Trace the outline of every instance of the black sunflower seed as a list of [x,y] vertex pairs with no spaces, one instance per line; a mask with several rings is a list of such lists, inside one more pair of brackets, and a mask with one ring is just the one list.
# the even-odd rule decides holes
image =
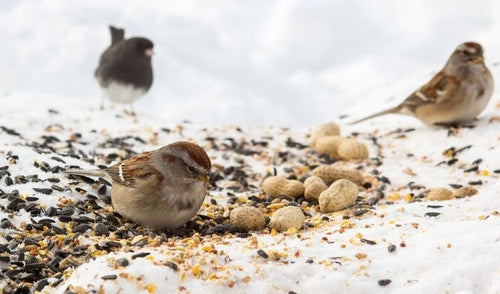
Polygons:
[[117,279],[117,275],[113,274],[111,275],[109,275],[101,276],[101,279],[106,280],[113,280]]
[[30,263],[25,265],[23,269],[29,271],[38,271],[46,267],[46,264],[42,262],[37,262],[35,263]]
[[75,211],[76,210],[72,207],[68,207],[70,206],[66,207],[62,209],[58,210],[58,215],[64,215],[68,216],[72,215]]
[[465,146],[461,148],[457,149],[453,151],[452,157],[454,157],[459,153],[463,151],[472,147],[472,145],[468,145],[466,146]]
[[374,241],[363,238],[360,239],[361,242],[366,243],[370,245],[374,245],[378,244]]
[[137,253],[131,256],[132,259],[140,258],[150,255],[150,253],[148,252],[139,252],[141,253]]
[[389,285],[392,281],[389,279],[380,279],[382,280],[378,280],[378,285],[381,286],[385,286]]
[[51,184],[51,189],[61,192],[64,191],[64,188],[59,186],[55,184],[53,184],[52,186]]
[[45,214],[48,216],[56,216],[58,211],[57,212],[57,208],[55,207],[50,207],[46,210]]
[[177,271],[179,270],[179,268],[177,264],[171,261],[167,261],[166,263],[165,261],[165,265],[172,269],[172,270]]
[[390,244],[388,247],[388,252],[391,253],[395,251],[396,251],[396,246],[394,244]]
[[120,258],[116,260],[116,264],[119,266],[121,266],[125,267],[129,265],[129,262],[127,258],[123,257],[124,258]]
[[479,165],[483,160],[480,158],[472,162],[472,165]]
[[5,229],[10,228],[11,224],[12,224],[10,220],[6,219],[3,219],[0,223],[0,228]]
[[40,291],[46,286],[49,284],[46,278],[43,279],[38,281],[35,287],[34,288],[35,291]]
[[440,205],[427,205],[428,208],[441,208],[444,206]]
[[4,181],[6,182],[4,183],[8,186],[10,186],[14,184],[14,182],[11,177],[7,176]]
[[86,190],[79,187],[76,187],[75,189],[78,193],[83,194],[85,194],[87,191]]
[[477,171],[479,167],[476,165],[474,166],[464,170],[464,172],[470,172]]
[[266,259],[270,257],[269,256],[264,250],[261,249],[260,248],[257,252],[258,255]]
[[370,210],[362,209],[360,209],[353,212],[354,216],[360,216],[364,214]]
[[93,223],[94,221],[95,220],[91,218],[86,216],[78,216],[74,218],[73,217],[73,221],[79,223]]
[[12,129],[2,126],[0,126],[0,130],[1,129],[6,133],[10,135],[16,136],[20,136],[20,133],[19,133]]
[[101,235],[108,235],[109,233],[108,227],[105,225],[101,223],[99,223],[95,225],[95,228],[96,234]]
[[33,190],[40,193],[49,195],[51,194],[53,190],[50,188],[33,188]]
[[76,226],[75,226],[72,231],[75,233],[83,233],[87,231],[88,230],[92,229],[93,228],[89,225],[85,224],[80,224]]
[[72,221],[72,217],[67,215],[59,215],[58,218],[59,221],[62,222],[68,222]]
[[425,213],[425,216],[430,217],[436,217],[440,215],[442,213],[436,212],[429,212]]
[[102,185],[97,192],[98,192],[99,195],[105,195],[107,190],[107,186],[106,185]]
[[476,180],[478,181],[471,181],[470,180],[469,185],[482,185],[483,184],[481,180]]
[[65,228],[61,228],[57,226],[53,225],[52,226],[52,230],[57,234],[64,234],[66,233],[66,229]]

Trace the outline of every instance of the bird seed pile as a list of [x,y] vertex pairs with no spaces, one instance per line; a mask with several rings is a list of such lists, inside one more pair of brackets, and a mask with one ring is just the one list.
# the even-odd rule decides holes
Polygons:
[[[498,137],[485,144],[463,139],[476,128],[434,129],[417,128],[340,129],[334,124],[326,124],[313,130],[292,130],[284,128],[202,127],[186,122],[179,124],[163,124],[156,120],[140,117],[136,120],[118,110],[103,124],[100,118],[105,113],[92,109],[69,111],[58,109],[39,109],[22,118],[12,114],[0,117],[1,144],[0,149],[0,286],[4,293],[139,293],[155,293],[221,291],[302,293],[321,289],[319,284],[329,281],[338,285],[338,292],[373,288],[373,293],[390,286],[407,289],[423,281],[408,282],[413,272],[404,280],[389,268],[401,269],[403,262],[396,261],[395,256],[412,256],[411,250],[428,249],[426,243],[419,243],[423,233],[452,221],[465,228],[469,224],[495,226],[500,222],[498,201],[490,206],[474,200],[483,197],[499,197],[487,191],[495,188],[500,174],[500,162],[489,153],[498,151]],[[179,140],[193,141],[205,149],[213,162],[211,175],[212,186],[199,213],[184,226],[174,231],[153,231],[129,222],[113,211],[110,199],[110,184],[107,179],[65,175],[61,172],[69,168],[103,168],[133,155]],[[486,120],[479,123],[478,129],[483,133],[499,122]],[[455,239],[442,236],[440,248],[453,248]],[[435,141],[428,144],[422,140],[431,136]],[[476,158],[474,154],[487,154]]]

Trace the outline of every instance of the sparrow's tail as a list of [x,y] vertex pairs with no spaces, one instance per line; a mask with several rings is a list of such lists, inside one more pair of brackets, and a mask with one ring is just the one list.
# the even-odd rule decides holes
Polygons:
[[356,124],[363,121],[387,114],[400,113],[402,109],[402,106],[400,105],[386,110],[381,111],[364,118],[348,123],[348,125],[351,125]]
[[111,35],[111,45],[114,45],[119,42],[123,40],[124,40],[124,29],[120,29],[112,26],[110,25],[109,27]]
[[65,171],[64,172],[64,173],[69,174],[85,176],[102,177],[106,176],[106,173],[102,170],[88,170],[74,169],[70,169]]

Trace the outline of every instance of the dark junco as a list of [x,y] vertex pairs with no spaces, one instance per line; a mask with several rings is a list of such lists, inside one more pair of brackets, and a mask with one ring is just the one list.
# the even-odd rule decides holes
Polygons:
[[[142,37],[124,38],[124,30],[110,26],[111,38],[111,44],[101,55],[97,69],[95,71],[95,76],[99,84],[104,92],[104,96],[108,97],[112,102],[127,104],[133,105],[131,103],[146,93],[152,85],[153,79],[151,60],[153,44],[150,40]],[[103,108],[103,100],[100,107]]]

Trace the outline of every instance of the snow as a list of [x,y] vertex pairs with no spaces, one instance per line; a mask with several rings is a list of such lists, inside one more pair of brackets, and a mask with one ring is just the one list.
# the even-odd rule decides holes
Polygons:
[[[476,40],[484,45],[488,64],[495,78],[499,77],[500,45],[500,4],[494,1],[376,1],[253,1],[251,6],[246,2],[162,1],[87,1],[0,1],[0,41],[4,46],[0,58],[0,124],[21,133],[22,138],[1,133],[0,166],[8,165],[11,174],[39,174],[42,179],[58,175],[42,172],[33,166],[35,159],[54,163],[50,155],[39,154],[23,144],[50,133],[67,138],[74,132],[80,132],[88,145],[80,144],[85,151],[112,152],[99,145],[107,138],[130,135],[152,140],[131,146],[135,152],[147,151],[177,140],[191,139],[203,146],[205,136],[244,138],[248,141],[271,136],[269,156],[283,148],[286,137],[308,145],[309,128],[315,124],[335,120],[341,114],[349,114],[348,119],[338,120],[344,136],[359,131],[359,139],[368,146],[371,158],[381,151],[382,166],[362,165],[365,176],[374,168],[391,180],[386,194],[397,195],[393,204],[378,203],[372,213],[345,222],[341,214],[328,214],[330,220],[295,233],[255,232],[248,238],[229,237],[192,244],[183,240],[174,240],[174,245],[125,249],[92,259],[66,274],[65,280],[57,287],[46,287],[43,293],[64,293],[68,286],[105,293],[145,293],[154,288],[155,293],[187,292],[192,293],[420,293],[500,293],[500,198],[500,156],[500,101],[496,90],[491,102],[472,129],[463,128],[451,136],[446,129],[425,126],[411,117],[389,115],[351,126],[344,124],[349,120],[396,104],[438,70],[457,44],[466,40]],[[106,25],[110,23],[125,26],[127,35],[148,35],[155,43],[155,80],[152,90],[136,104],[138,120],[124,115],[121,105],[102,111],[98,109],[101,96],[92,75],[99,54],[109,41]],[[409,181],[430,188],[450,188],[449,184],[465,184],[481,180],[478,196],[439,202],[406,202]],[[18,189],[21,195],[36,195],[47,207],[56,206],[59,197],[83,199],[79,193],[34,194],[32,188],[43,185],[31,183],[9,187],[1,179],[0,190]],[[247,156],[248,169],[262,175],[274,167],[269,162]],[[175,272],[164,263],[184,255],[184,266],[200,264],[201,273],[197,275],[186,266]],[[9,218],[17,228],[31,216],[24,211],[12,215],[0,210],[0,219]],[[458,162],[449,166],[443,151],[451,147],[459,148],[472,145],[457,155]],[[222,166],[234,163],[235,158],[226,159],[222,151],[208,150],[213,162]],[[256,253],[257,248],[282,255],[278,260],[264,259]],[[94,165],[71,157],[63,157],[67,164],[90,168]],[[18,164],[9,164],[6,154],[9,150],[20,157]],[[130,266],[116,267],[113,260],[127,256]],[[482,159],[477,172],[464,172],[476,159]],[[209,197],[223,204],[226,194],[217,192]],[[131,259],[137,252],[150,252],[148,257]],[[376,283],[383,278],[392,282],[383,288]],[[117,280],[103,280],[101,276],[117,274]],[[361,242],[360,237],[375,241],[376,246]],[[0,243],[5,242],[4,229],[0,229]],[[396,252],[388,253],[387,246],[396,245]],[[207,252],[204,246],[213,246],[217,253]],[[381,148],[373,145],[372,136],[376,136]],[[367,258],[357,259],[356,253],[367,253]],[[436,217],[424,216],[429,212],[440,212]],[[323,216],[314,212],[309,221]],[[0,199],[0,207],[7,204],[7,199]],[[161,128],[177,130],[167,134]],[[218,277],[207,279],[213,271]],[[275,126],[292,126],[287,130]],[[282,174],[284,166],[276,166]],[[354,167],[359,163],[345,163]]]
[[[500,235],[497,229],[500,224],[500,183],[494,171],[500,168],[500,159],[498,155],[500,122],[493,120],[500,104],[497,98],[472,129],[463,128],[450,137],[447,129],[427,127],[412,118],[400,116],[386,116],[355,126],[341,125],[343,135],[360,131],[360,138],[369,148],[372,157],[379,150],[369,139],[370,134],[377,134],[378,142],[382,147],[383,164],[376,168],[391,181],[387,194],[398,194],[393,205],[378,203],[373,214],[349,220],[350,227],[341,232],[342,214],[328,214],[330,221],[321,223],[317,228],[301,230],[300,235],[289,233],[253,233],[258,246],[254,246],[253,239],[232,237],[216,241],[206,238],[199,244],[181,249],[185,241],[177,240],[173,247],[165,244],[155,247],[132,248],[132,253],[125,249],[90,260],[69,273],[67,280],[54,289],[46,288],[43,293],[64,293],[68,286],[87,291],[99,289],[107,293],[146,293],[154,287],[156,293],[167,293],[184,289],[190,293],[257,293],[293,292],[308,293],[315,291],[341,293],[424,293],[498,293],[500,289],[500,267],[497,261],[500,254]],[[139,117],[137,121],[121,114],[121,108],[101,111],[86,101],[73,98],[39,95],[12,94],[8,97],[25,107],[24,112],[17,112],[15,106],[3,105],[5,110],[0,117],[0,124],[20,132],[26,141],[35,140],[43,134],[47,125],[65,127],[54,133],[63,136],[77,130],[89,145],[85,149],[103,152],[98,146],[104,138],[128,135],[146,137],[165,127],[175,129],[176,125],[154,117]],[[182,133],[159,134],[158,142],[134,145],[133,149],[138,152],[152,149],[172,141],[189,138],[203,144],[203,136],[244,138],[257,140],[270,135],[274,137],[268,150],[284,147],[284,135],[306,144],[308,130],[300,128],[288,131],[270,127],[243,128],[243,133],[236,132],[234,127],[209,127],[187,124]],[[446,187],[450,184],[464,184],[480,180],[484,183],[477,187],[480,193],[474,197],[440,202],[406,202],[402,196],[411,192],[406,185],[411,181],[429,188]],[[9,169],[14,175],[40,173],[32,164],[33,160],[50,161],[50,155],[41,155],[24,146],[15,137],[4,135],[3,153],[12,151],[22,159]],[[185,257],[184,265],[202,264],[200,276],[192,274],[188,267],[176,272],[164,264],[180,255]],[[452,146],[459,148],[470,144],[473,146],[457,154],[459,161],[451,166],[439,162],[449,159],[442,152]],[[248,158],[251,170],[263,175],[270,167],[268,162]],[[215,165],[227,165],[232,163],[221,152],[208,151]],[[282,256],[279,260],[264,259],[256,254],[257,249],[262,249],[269,253],[276,252]],[[32,188],[41,184],[14,185],[22,195],[33,195]],[[126,256],[131,264],[125,268],[113,266],[113,260]],[[481,157],[479,172],[464,173],[464,169]],[[93,166],[80,160],[64,157],[67,163],[88,167]],[[11,220],[16,225],[30,219],[21,213]],[[52,207],[57,201],[55,197],[41,197],[42,202]],[[213,264],[224,268],[215,271],[217,278],[207,279]],[[224,193],[214,191],[211,197],[223,204]],[[99,277],[113,274],[126,278],[105,281]],[[133,259],[130,257],[140,252],[150,252],[150,257]],[[377,280],[390,279],[391,283],[384,287],[378,286]],[[203,246],[213,246],[217,253],[206,253]],[[81,195],[73,193],[57,195],[78,199]],[[397,245],[396,251],[390,254],[386,248],[391,244]],[[370,245],[360,241],[361,236],[378,244]],[[398,129],[416,128],[402,136]],[[429,212],[440,212],[438,217],[424,216]],[[356,259],[356,253],[366,253],[367,258]],[[375,167],[367,165],[363,169],[365,174]],[[49,114],[48,108],[57,110],[59,114]],[[405,173],[406,168],[410,168],[416,175]],[[2,181],[2,190],[11,191]],[[70,98],[73,104],[64,104]],[[4,156],[0,165],[6,164]],[[279,174],[283,167],[277,166]],[[431,208],[431,204],[442,208]]]

